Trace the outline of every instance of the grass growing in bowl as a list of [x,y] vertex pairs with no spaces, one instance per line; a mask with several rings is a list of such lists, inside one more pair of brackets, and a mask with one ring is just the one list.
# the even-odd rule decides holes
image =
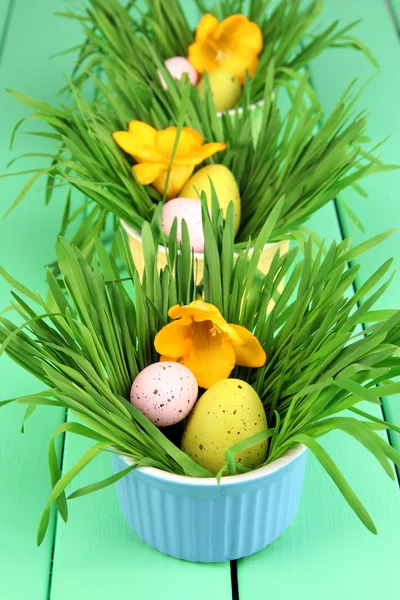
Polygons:
[[141,8],[134,2],[122,2],[118,0],[90,0],[87,6],[80,12],[69,11],[62,14],[68,18],[76,19],[83,25],[86,40],[80,51],[74,74],[77,85],[87,80],[89,71],[103,69],[105,60],[115,72],[125,72],[137,90],[150,85],[157,94],[164,91],[152,67],[155,59],[160,62],[175,56],[188,57],[188,47],[194,42],[196,27],[202,16],[209,13],[221,21],[234,14],[243,14],[260,28],[263,40],[263,49],[259,57],[258,67],[252,78],[253,83],[249,100],[252,104],[260,101],[263,97],[266,70],[272,61],[276,64],[276,83],[296,79],[298,73],[327,48],[351,48],[363,52],[372,63],[376,64],[368,49],[352,33],[357,22],[341,27],[337,21],[321,30],[313,26],[322,8],[322,0],[310,0],[306,5],[299,0],[282,0],[278,3],[265,0],[206,2],[199,0],[180,2],[176,0],[146,0]]
[[[128,401],[131,383],[142,369],[160,359],[153,344],[156,334],[167,324],[170,306],[190,304],[198,295],[218,308],[225,321],[246,327],[256,336],[267,356],[266,364],[259,368],[235,367],[230,375],[247,382],[256,390],[263,404],[270,428],[262,434],[269,442],[267,465],[298,444],[306,445],[332,478],[353,510],[370,531],[377,532],[370,516],[318,439],[334,429],[352,436],[374,455],[391,478],[395,476],[389,459],[400,465],[400,455],[379,432],[399,428],[356,407],[362,401],[380,405],[379,397],[399,392],[400,384],[391,380],[399,373],[400,311],[370,311],[387,288],[392,260],[388,260],[353,294],[351,289],[359,267],[353,261],[387,237],[384,233],[352,249],[349,238],[313,255],[313,239],[309,238],[302,258],[296,248],[281,256],[276,254],[269,273],[261,277],[257,270],[258,257],[277,222],[285,202],[279,200],[259,235],[250,256],[250,241],[234,264],[233,212],[230,208],[225,223],[214,198],[212,221],[203,199],[203,222],[206,241],[204,283],[197,289],[187,228],[180,248],[170,237],[168,266],[158,273],[155,256],[161,235],[159,218],[143,225],[145,272],[142,283],[121,233],[118,237],[118,249],[126,270],[122,273],[99,240],[96,244],[96,254],[90,265],[80,251],[61,238],[57,244],[60,279],[47,269],[48,292],[45,299],[30,290],[2,270],[3,277],[13,286],[13,306],[18,316],[18,325],[3,314],[0,318],[0,353],[5,351],[15,362],[41,380],[46,388],[39,394],[2,401],[27,405],[26,419],[37,406],[62,407],[71,411],[80,422],[60,424],[49,443],[49,466],[53,488],[39,527],[38,542],[42,541],[48,525],[51,504],[55,503],[64,521],[68,518],[66,490],[76,475],[102,452],[117,452],[135,461],[120,473],[71,493],[70,500],[108,486],[137,466],[147,465],[181,475],[206,477],[212,475],[186,455]],[[66,473],[60,473],[54,438],[65,433],[93,439],[93,446]],[[245,469],[235,458],[239,447],[227,448],[225,470],[235,475]],[[266,307],[273,296],[276,304],[266,317]],[[249,447],[260,440],[258,434],[244,443]],[[287,278],[282,294],[278,290],[279,282]],[[359,323],[369,324],[361,331]]]
[[[94,242],[110,216],[116,229],[120,218],[137,231],[153,217],[158,202],[166,199],[151,186],[142,186],[136,181],[132,172],[133,159],[122,152],[112,138],[113,131],[126,130],[131,119],[139,119],[159,129],[176,124],[178,136],[183,126],[193,128],[208,142],[225,142],[228,149],[206,160],[204,164],[220,163],[231,170],[240,188],[242,215],[240,227],[235,239],[236,249],[245,244],[250,236],[254,241],[279,198],[284,197],[281,213],[270,234],[269,242],[290,238],[301,239],[305,231],[303,225],[311,215],[349,186],[354,186],[361,194],[360,179],[372,173],[392,167],[381,164],[375,148],[370,148],[366,134],[367,117],[365,112],[354,112],[354,104],[358,96],[351,85],[344,93],[330,115],[321,123],[322,113],[319,103],[309,92],[308,78],[304,75],[299,81],[293,100],[285,112],[280,109],[280,95],[287,94],[282,87],[275,97],[271,95],[274,79],[274,67],[272,63],[267,70],[264,91],[264,103],[260,111],[258,124],[253,123],[249,97],[244,103],[242,112],[232,118],[226,114],[217,118],[210,96],[204,104],[189,86],[170,87],[176,96],[167,113],[150,90],[143,104],[131,83],[124,77],[116,78],[113,91],[96,78],[92,77],[100,92],[96,103],[87,102],[79,89],[69,82],[76,108],[55,107],[35,100],[17,92],[11,94],[35,112],[30,117],[51,126],[51,131],[37,131],[36,135],[55,139],[55,147],[50,166],[38,167],[9,210],[20,202],[38,178],[47,177],[46,202],[50,201],[54,187],[65,186],[67,190],[61,234],[68,237],[68,227],[78,220],[79,226],[70,240],[80,248],[85,256],[90,256],[94,249]],[[83,193],[88,200],[75,210],[71,209],[71,188]],[[49,154],[42,156],[47,163]]]

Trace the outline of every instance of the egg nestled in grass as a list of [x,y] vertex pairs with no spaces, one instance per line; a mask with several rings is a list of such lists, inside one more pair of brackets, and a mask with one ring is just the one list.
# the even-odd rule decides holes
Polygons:
[[[236,443],[246,439],[261,431],[267,431],[267,420],[262,403],[258,395],[250,385],[240,379],[226,379],[218,382],[209,388],[197,402],[188,420],[183,433],[181,447],[195,462],[216,475],[226,462],[225,451]],[[255,468],[261,465],[267,458],[268,441],[263,441],[237,454],[236,459],[244,466],[248,468]]]
[[[197,72],[190,62],[185,57],[177,56],[176,57],[172,57],[166,60],[164,64],[167,69],[173,78],[179,80],[181,79],[185,72],[188,76],[190,83],[194,86],[196,85],[198,80],[198,76]],[[167,85],[159,70],[157,71],[163,88],[166,90],[168,89]]]
[[[241,97],[242,93],[242,89],[238,78],[232,73],[226,69],[216,69],[208,74],[208,80],[215,107],[218,112],[233,108],[237,104]],[[206,92],[205,80],[203,76],[197,87],[200,97],[204,100]]]
[[156,427],[165,427],[173,425],[186,417],[192,409],[198,397],[198,387],[196,379],[192,372],[182,364],[174,362],[158,362],[150,365],[139,373],[132,384],[130,397],[131,403],[151,421]]
[[199,253],[204,252],[204,236],[202,224],[202,210],[201,203],[193,199],[189,198],[180,197],[168,201],[163,205],[162,214],[162,220],[161,227],[165,235],[169,235],[175,218],[177,219],[177,231],[176,238],[178,242],[181,242],[182,236],[182,220],[185,220],[188,229],[191,246],[194,252]]
[[204,191],[206,195],[208,207],[211,208],[211,180],[214,188],[221,208],[225,217],[230,202],[232,202],[234,207],[234,234],[236,235],[240,225],[241,213],[241,204],[239,187],[233,174],[226,166],[219,164],[208,165],[198,170],[187,182],[179,194],[183,197],[195,199],[199,201],[199,196]]

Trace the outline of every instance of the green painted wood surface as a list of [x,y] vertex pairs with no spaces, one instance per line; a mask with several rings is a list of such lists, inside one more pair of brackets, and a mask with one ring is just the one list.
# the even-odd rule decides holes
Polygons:
[[[166,556],[151,548],[139,539],[126,524],[119,507],[115,486],[70,503],[70,520],[67,525],[59,521],[55,549],[51,599],[56,600],[82,600],[86,599],[107,600],[113,598],[131,598],[136,600],[181,599],[188,597],[192,600],[216,599],[231,600],[231,584],[229,563],[207,565],[183,562]],[[112,473],[110,456],[104,454],[74,481],[74,489],[106,477]],[[70,436],[66,441],[64,456],[64,470],[73,464],[89,446],[86,441]]]
[[[251,600],[256,590],[263,589],[267,597],[288,598],[321,598],[327,600],[383,597],[393,599],[398,597],[398,543],[400,532],[400,495],[397,483],[390,480],[368,453],[352,440],[339,434],[332,434],[325,439],[323,444],[328,450],[363,501],[373,517],[380,535],[374,537],[361,526],[340,497],[333,484],[313,458],[309,457],[303,496],[299,513],[294,523],[287,533],[270,548],[238,563],[239,596],[241,600]],[[381,64],[382,71],[360,100],[372,108],[370,134],[373,139],[392,133],[392,139],[384,148],[384,159],[389,162],[400,162],[398,153],[400,145],[398,102],[399,92],[396,68],[400,49],[393,25],[382,3],[370,2],[337,0],[326,4],[321,20],[324,25],[339,17],[345,23],[361,17],[365,20],[358,28],[357,35],[371,47]],[[354,77],[363,75],[363,81],[371,69],[361,58],[348,51],[330,51],[315,61],[311,68],[314,85],[325,109],[330,110],[346,84]],[[366,235],[355,235],[358,241],[397,224],[399,219],[398,205],[399,179],[397,172],[372,177],[365,186],[370,194],[369,200],[357,199],[357,211],[367,229]],[[400,260],[399,234],[362,260],[361,281],[388,256],[396,256],[398,266]],[[310,225],[318,234],[339,237],[331,207],[327,207],[312,219]],[[391,290],[382,301],[381,306],[398,306],[400,281],[398,276]],[[384,406],[386,415],[400,422],[400,413],[395,413],[394,401]],[[347,236],[353,229],[341,213],[341,224]],[[355,195],[349,193],[344,197],[352,201]]]
[[[25,435],[21,435],[20,430],[24,411],[23,407],[5,406],[0,412],[0,597],[3,600],[47,600],[52,550],[54,519],[50,530],[50,534],[41,548],[37,549],[35,541],[37,525],[50,488],[47,472],[47,445],[54,428],[65,419],[64,411],[37,411],[27,423]],[[9,139],[14,123],[27,112],[4,91],[4,87],[12,87],[53,102],[63,80],[62,72],[67,69],[69,60],[48,61],[48,56],[55,51],[77,42],[77,30],[61,28],[51,12],[63,3],[46,0],[38,2],[14,1],[12,17],[8,22],[7,36],[5,32],[7,2],[0,3],[0,36],[4,43],[0,63],[0,171],[4,172],[6,163],[10,160]],[[60,202],[46,208],[43,201],[43,190],[36,187],[25,204],[0,223],[0,263],[15,276],[28,285],[45,292],[42,266],[54,256],[53,245],[60,215]],[[40,384],[2,355],[0,362],[1,400],[19,395],[30,394],[40,389]],[[0,181],[1,207],[1,216],[14,199],[22,186],[22,180],[10,178]],[[16,145],[17,153],[36,151],[45,148],[35,137],[19,136]],[[9,287],[0,281],[0,311],[9,304]]]
[[[357,108],[368,108],[370,112],[368,131],[373,144],[389,136],[382,148],[382,159],[388,163],[400,165],[400,113],[399,108],[400,86],[400,42],[391,17],[383,2],[366,3],[361,0],[346,1],[340,0],[334,3],[326,3],[323,15],[323,21],[328,22],[342,14],[344,20],[354,20],[361,17],[362,21],[357,29],[357,34],[372,50],[380,65],[380,69],[358,101]],[[344,200],[350,204],[359,216],[366,229],[365,233],[355,232],[354,239],[358,242],[382,231],[399,225],[400,205],[400,170],[373,176],[364,180],[363,186],[368,194],[367,200],[352,190],[347,190],[343,195]],[[334,91],[339,90],[357,76],[363,84],[375,73],[374,68],[353,53],[331,51],[318,58],[311,66],[311,72],[316,90],[326,111],[332,107]],[[398,228],[394,235],[386,242],[361,258],[361,269],[358,282],[362,283],[380,264],[390,257],[395,257],[397,270],[389,292],[381,298],[377,308],[398,308],[400,296],[400,232]],[[388,420],[400,425],[400,396],[384,399],[385,414]],[[346,235],[350,235],[354,227],[345,214],[341,213],[341,219]],[[391,434],[393,442],[400,450],[400,435]]]
[[[231,598],[229,565],[191,565],[165,557],[139,541],[126,525],[119,510],[115,488],[70,503],[70,521],[67,526],[58,522],[50,596],[47,590],[49,584],[51,535],[39,552],[34,546],[34,531],[48,491],[45,451],[51,431],[63,415],[41,411],[28,422],[26,437],[16,435],[21,419],[20,411],[6,407],[0,415],[0,483],[0,598],[6,600],[23,598],[60,600],[69,599],[150,598],[217,598],[221,600]],[[364,450],[343,435],[332,435],[325,443],[375,519],[380,535],[376,538],[364,530],[320,467],[310,457],[300,512],[294,524],[283,538],[257,556],[238,562],[240,600],[261,596],[304,599],[397,598],[398,541],[400,537],[400,497],[396,484],[391,482]],[[61,69],[68,71],[68,61],[45,61],[46,56],[73,43],[70,24],[61,26],[50,14],[57,6],[49,0],[41,0],[40,4],[17,0],[12,23],[14,34],[8,37],[5,58],[0,65],[0,87],[11,86],[48,100],[54,100],[54,91],[61,86]],[[51,258],[59,207],[55,204],[48,209],[43,208],[41,192],[30,193],[25,204],[0,226],[0,262],[29,285],[41,286],[40,268]],[[3,358],[0,364],[2,379],[2,398],[19,393],[32,393],[35,383]],[[0,157],[2,165],[7,159],[7,132],[23,111],[2,94]],[[333,76],[333,66],[329,62],[330,78],[323,88],[317,70],[313,71],[315,82],[334,99],[342,87],[354,56],[343,52],[344,68]],[[312,224],[317,233],[331,239],[341,234],[332,204],[313,219]],[[103,456],[75,482],[80,486],[109,475],[111,469],[108,456]],[[65,445],[64,466],[68,468],[85,448],[83,441],[69,439]],[[3,206],[12,201],[22,182],[9,180],[1,183]],[[33,36],[31,22],[41,22],[40,34],[28,56],[20,46],[21,40]],[[343,23],[351,20],[349,9],[343,1],[335,3],[323,17],[330,20],[333,13],[343,13]],[[19,137],[17,151],[28,151],[31,138]],[[390,225],[395,218],[392,199],[388,204]],[[5,286],[0,289],[1,308],[5,303]],[[379,137],[385,134],[378,121],[376,126]],[[382,205],[378,202],[374,209],[377,214]],[[392,247],[388,241],[384,258]],[[383,189],[385,175],[378,186]]]
[[10,20],[11,16],[12,4],[12,0],[4,0],[0,6],[0,53],[2,47],[4,47],[5,38],[6,30],[7,20]]
[[[398,592],[398,542],[400,534],[400,495],[397,481],[391,481],[367,451],[347,436],[335,433],[323,438],[321,443],[333,458],[372,516],[380,534],[374,537],[361,524],[344,501],[334,485],[312,455],[308,456],[304,489],[299,512],[292,525],[284,535],[271,546],[254,556],[238,561],[239,600],[253,600],[256,590],[267,598],[290,598],[316,600],[358,599],[369,600],[386,597],[395,600]],[[310,225],[316,233],[328,240],[340,239],[339,225],[333,206],[329,205],[312,218]],[[375,414],[380,417],[379,406]],[[371,411],[371,404],[364,409]]]

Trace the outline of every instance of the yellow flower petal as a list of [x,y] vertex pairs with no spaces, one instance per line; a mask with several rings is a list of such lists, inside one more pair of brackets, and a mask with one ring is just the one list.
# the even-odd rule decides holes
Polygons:
[[233,340],[239,343],[242,341],[234,329],[225,320],[216,306],[201,300],[196,300],[185,306],[176,305],[170,308],[168,313],[171,318],[176,319],[181,318],[180,322],[186,324],[193,321],[196,323],[201,323],[205,321],[210,321],[222,332],[228,335]]
[[224,19],[218,26],[215,31],[215,38],[219,40],[230,41],[233,36],[239,36],[245,29],[248,22],[247,17],[241,14],[234,14]]
[[160,355],[159,361],[162,362],[176,362],[180,359],[171,357],[164,355]]
[[266,360],[266,354],[257,338],[247,329],[241,326],[234,324],[229,325],[236,331],[242,342],[239,344],[234,341],[232,341],[235,357],[235,363],[240,366],[255,367],[260,367],[264,365]]
[[217,153],[226,149],[226,143],[222,142],[214,142],[212,143],[208,143],[203,145],[199,150],[197,154],[197,158],[198,162],[195,164],[199,164],[207,158]]
[[175,305],[169,309],[168,315],[173,319],[181,318],[184,319],[191,318],[190,323],[194,320],[197,322],[201,322],[207,320],[213,320],[214,317],[222,318],[221,313],[215,305],[206,302],[202,300],[196,300],[187,305],[183,306]]
[[207,322],[197,324],[194,329],[192,352],[184,356],[181,362],[190,369],[195,376],[199,386],[207,389],[217,382],[228,377],[235,366],[235,354],[232,346],[228,339],[223,335],[211,335],[210,330],[210,326]]
[[120,131],[112,134],[115,141],[123,150],[135,158],[136,161],[144,160],[151,161],[158,161],[161,159],[161,155],[157,153],[154,147],[144,142],[133,134],[125,131]]
[[[173,165],[170,174],[168,182],[168,187],[166,195],[167,199],[170,199],[178,197],[180,192],[194,171],[194,166],[185,166]],[[158,190],[160,194],[163,194],[166,184],[167,178],[168,164],[164,170],[153,182],[153,186]]]
[[200,42],[204,40],[213,35],[213,34],[217,29],[219,25],[219,22],[217,18],[211,14],[207,13],[201,19],[197,27],[195,39],[196,39],[196,42]]
[[263,40],[262,31],[256,23],[249,20],[244,15],[236,14],[225,19],[220,23],[213,17],[205,15],[199,24],[194,43],[188,47],[188,58],[199,73],[211,72],[219,68],[224,68],[235,74],[243,84],[247,70],[250,77],[254,75],[258,62],[258,55],[263,47]]
[[152,163],[141,163],[133,166],[133,170],[139,182],[143,185],[151,184],[160,177],[162,173],[166,168],[163,163]]
[[243,85],[247,71],[250,78],[255,74],[258,64],[258,57],[253,51],[244,47],[238,52],[224,55],[220,63],[220,67],[226,69],[235,75]]
[[232,15],[221,22],[221,23],[216,31],[215,35],[220,43],[232,45],[236,44],[239,52],[244,46],[258,56],[262,50],[263,46],[263,37],[261,28],[254,22],[243,15]]
[[245,28],[240,34],[240,41],[241,45],[245,46],[249,49],[253,51],[256,55],[260,54],[263,48],[263,36],[261,28],[254,22],[248,20]]
[[162,328],[157,334],[154,340],[154,346],[156,350],[160,355],[164,355],[169,358],[178,359],[191,351],[192,347],[192,341],[191,337],[192,333],[191,326],[185,326],[178,322],[172,322]]
[[128,131],[136,137],[141,139],[146,145],[151,146],[155,145],[157,130],[152,127],[144,122],[134,120],[129,123],[128,127]]
[[198,165],[202,162],[207,158],[213,155],[218,152],[222,151],[226,149],[226,144],[223,142],[214,142],[212,143],[205,144],[199,148],[193,151],[193,154],[188,158],[182,158],[174,159],[174,164],[179,165]]
[[[174,156],[174,160],[181,158],[186,158],[190,160],[194,154],[200,149],[204,141],[201,135],[196,131],[188,127],[183,127],[180,133],[178,144]],[[160,153],[169,157],[172,155],[177,133],[177,127],[170,127],[157,132],[156,141],[156,148]]]
[[199,74],[203,73],[204,71],[211,72],[221,67],[217,60],[217,53],[216,49],[206,42],[195,42],[188,47],[188,60],[194,67]]

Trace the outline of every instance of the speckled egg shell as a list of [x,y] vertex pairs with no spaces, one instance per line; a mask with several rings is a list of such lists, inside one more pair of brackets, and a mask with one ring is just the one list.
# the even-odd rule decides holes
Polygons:
[[[217,69],[207,74],[208,75],[209,84],[215,107],[218,112],[233,108],[239,101],[242,95],[242,89],[239,81],[235,75],[225,69]],[[205,95],[205,81],[203,77],[197,87],[200,96],[204,101]]]
[[130,398],[132,404],[140,411],[154,424],[159,427],[164,427],[172,425],[184,419],[192,409],[197,399],[198,393],[198,385],[195,377],[189,369],[179,363],[171,362],[158,362],[150,365],[140,372],[132,384]]
[[[166,60],[164,64],[167,69],[173,78],[180,80],[185,72],[187,73],[189,80],[194,87],[198,81],[198,76],[197,72],[191,63],[184,57],[176,56],[178,57],[172,57]],[[161,83],[164,90],[168,89],[165,81],[160,72],[158,71]]]
[[204,252],[204,236],[202,224],[201,208],[201,202],[188,198],[181,197],[170,200],[163,205],[162,218],[162,230],[168,236],[176,216],[177,219],[177,241],[181,242],[181,224],[183,218],[188,228],[191,245],[194,252]]
[[[265,412],[261,401],[258,395],[250,385],[240,379],[226,379],[218,382],[209,388],[197,402],[183,431],[181,448],[186,453],[197,463],[216,475],[226,462],[225,451],[236,443],[267,429],[267,422]],[[266,460],[268,445],[266,440],[238,454],[236,458],[241,464],[248,468],[255,468],[259,466]]]

